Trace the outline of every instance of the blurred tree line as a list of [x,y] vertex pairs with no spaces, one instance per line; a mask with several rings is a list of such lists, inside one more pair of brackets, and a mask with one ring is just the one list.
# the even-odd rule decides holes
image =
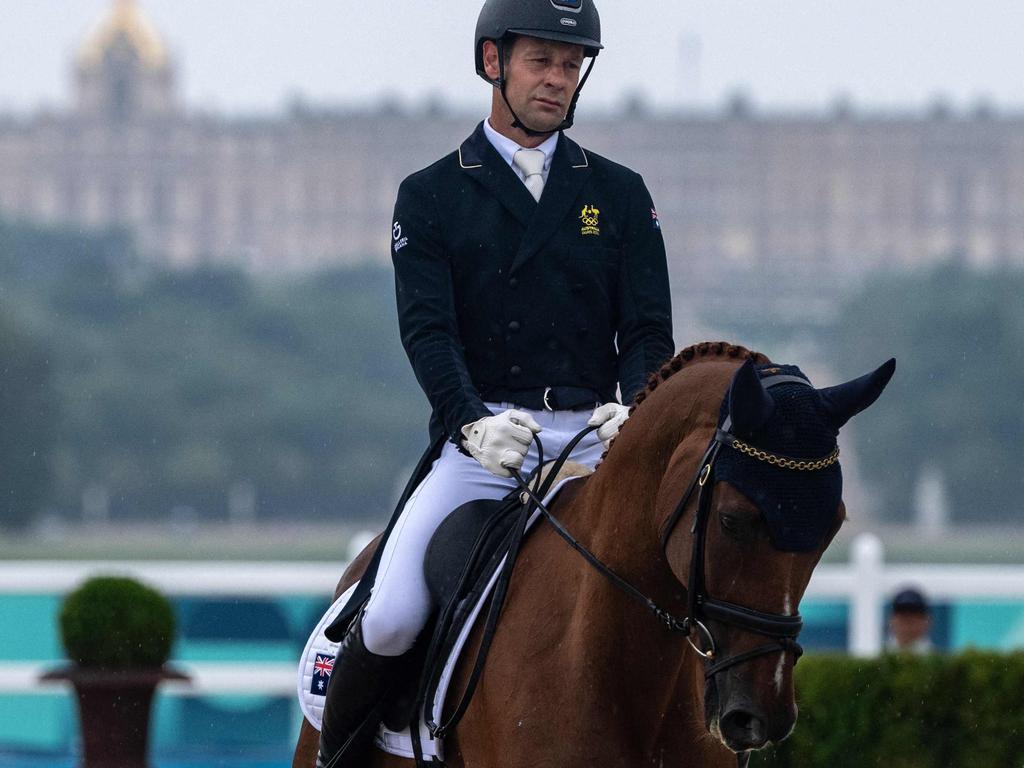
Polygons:
[[[868,373],[891,356],[897,358],[896,374],[877,404],[853,420],[843,431],[851,435],[859,463],[858,477],[871,493],[878,519],[900,524],[914,520],[921,506],[945,507],[951,523],[1016,523],[1024,507],[1024,472],[1019,471],[1018,453],[1024,445],[1024,273],[1018,269],[975,270],[964,265],[963,260],[953,257],[946,263],[919,270],[877,272],[836,303],[827,317],[792,310],[744,317],[724,317],[721,311],[703,318],[714,327],[727,327],[729,334],[778,360],[831,370],[830,380],[814,382],[821,387]],[[753,276],[736,290],[771,291]]]
[[[140,263],[125,235],[44,229],[0,221],[0,518],[8,527],[22,525],[44,507],[70,517],[165,519],[170,511],[208,521],[234,517],[383,520],[426,440],[427,406],[399,344],[390,269],[359,267],[266,281],[223,266],[171,272]],[[833,326],[812,330],[822,359],[842,378],[859,375],[895,355],[898,372],[879,404],[853,422],[863,478],[879,493],[883,517],[906,521],[922,471],[935,470],[944,477],[955,521],[1011,521],[1019,512],[1024,485],[1016,454],[1024,444],[1024,273],[979,273],[951,265],[927,272],[879,275],[841,307]]]
[[863,478],[880,493],[882,518],[903,522],[913,514],[917,489],[923,476],[930,471],[943,479],[952,519],[956,523],[987,522],[1017,523],[1024,508],[1024,478],[1019,455],[1024,442],[1024,272],[1007,270],[977,272],[952,262],[931,270],[877,275],[843,306],[835,323],[820,334],[822,356],[843,376],[861,375],[891,356],[897,357],[897,372],[878,404],[853,421]]
[[176,515],[207,520],[234,516],[259,518],[380,519],[390,513],[397,486],[426,444],[427,403],[418,389],[399,342],[390,269],[352,269],[263,282],[231,268],[205,267],[190,271],[165,271],[140,263],[124,235],[56,231],[0,222],[0,476],[5,495],[3,521],[16,527],[44,505],[76,520],[84,508],[87,517],[164,519],[173,508]]

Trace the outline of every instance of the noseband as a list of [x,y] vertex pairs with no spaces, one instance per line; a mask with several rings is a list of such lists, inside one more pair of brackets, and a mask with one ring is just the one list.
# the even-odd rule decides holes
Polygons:
[[[540,498],[518,472],[512,471],[523,491],[559,534],[593,566],[626,593],[642,602],[670,629],[685,633],[688,644],[706,661],[705,678],[710,679],[719,672],[763,655],[779,652],[792,652],[797,660],[804,652],[797,640],[803,625],[802,616],[770,613],[714,598],[707,594],[705,579],[705,546],[712,503],[716,459],[724,446],[760,460],[793,471],[815,471],[835,464],[839,455],[838,447],[828,456],[814,460],[801,460],[760,450],[740,440],[731,433],[731,417],[727,416],[716,432],[685,492],[668,521],[661,543],[663,550],[696,490],[697,494],[697,510],[691,531],[693,541],[687,589],[687,614],[683,620],[666,611],[603,563],[576,540],[547,509]],[[769,642],[730,657],[719,659],[716,639],[704,621],[714,621],[769,638]],[[776,375],[762,379],[764,389],[788,383],[810,386],[809,382],[798,376]],[[553,476],[578,442],[596,427],[591,427],[578,434],[566,447],[556,464]]]

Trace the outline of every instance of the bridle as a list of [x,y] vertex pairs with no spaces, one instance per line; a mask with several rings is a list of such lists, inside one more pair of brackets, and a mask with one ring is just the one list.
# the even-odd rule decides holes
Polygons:
[[[668,521],[661,542],[663,550],[696,491],[697,495],[697,510],[692,528],[693,541],[687,588],[687,614],[682,620],[660,607],[654,601],[613,571],[576,540],[548,510],[541,499],[516,470],[512,472],[522,490],[559,534],[595,568],[630,596],[640,601],[672,630],[685,633],[688,643],[705,662],[705,678],[710,680],[719,672],[763,655],[779,652],[792,652],[797,660],[804,652],[797,640],[804,623],[801,616],[765,612],[712,597],[707,593],[705,578],[705,546],[712,502],[716,460],[724,447],[741,452],[758,460],[795,471],[815,471],[829,467],[838,461],[839,449],[818,460],[803,460],[763,451],[747,444],[731,433],[731,416],[726,416],[700,461],[698,469]],[[769,638],[768,642],[744,652],[722,659],[718,659],[718,646],[706,621],[714,621]],[[764,389],[793,382],[810,387],[808,380],[792,375],[774,375],[761,380]],[[577,434],[559,456],[551,476],[555,474],[581,439],[596,428],[590,427]]]

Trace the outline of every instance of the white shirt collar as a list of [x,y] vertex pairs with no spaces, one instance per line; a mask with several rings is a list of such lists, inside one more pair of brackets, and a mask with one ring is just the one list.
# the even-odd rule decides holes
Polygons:
[[[486,137],[502,157],[522,179],[523,173],[514,165],[513,159],[517,150],[526,149],[513,140],[497,132],[490,124],[489,119],[485,119],[483,126]],[[535,148],[544,152],[545,159],[543,175],[546,181],[550,169],[554,153],[558,143],[559,133],[554,133],[540,145]]]

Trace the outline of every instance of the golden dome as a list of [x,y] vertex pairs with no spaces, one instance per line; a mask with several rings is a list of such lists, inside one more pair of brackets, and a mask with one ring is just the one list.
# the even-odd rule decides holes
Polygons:
[[138,8],[134,0],[115,0],[114,7],[90,35],[80,49],[78,55],[78,64],[83,67],[95,67],[101,63],[110,47],[119,39],[126,39],[136,52],[141,62],[146,66],[153,69],[163,69],[169,64],[166,48],[156,29]]

